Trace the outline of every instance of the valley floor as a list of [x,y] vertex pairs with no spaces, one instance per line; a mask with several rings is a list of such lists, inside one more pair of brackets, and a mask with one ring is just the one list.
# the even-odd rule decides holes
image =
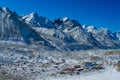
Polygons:
[[106,71],[102,72],[95,73],[89,74],[84,74],[73,76],[67,76],[56,78],[51,78],[45,80],[119,80],[120,78],[120,72],[116,71],[116,69],[114,68],[109,67]]
[[119,75],[120,67],[120,50],[85,50],[68,52],[64,51],[50,51],[44,50],[39,47],[34,46],[30,47],[23,44],[20,44],[19,46],[13,43],[14,44],[5,44],[1,43],[0,50],[0,80],[119,80],[120,78],[120,73]]

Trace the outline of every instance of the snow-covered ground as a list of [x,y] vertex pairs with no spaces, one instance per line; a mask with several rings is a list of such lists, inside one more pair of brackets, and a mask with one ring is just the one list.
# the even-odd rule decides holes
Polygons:
[[[116,50],[112,53],[113,50],[90,50],[72,51],[58,51],[44,50],[38,46],[35,46],[33,45],[29,47],[24,44],[14,43],[9,43],[9,41],[6,45],[6,43],[0,43],[0,80],[2,77],[2,80],[119,80],[120,76],[119,72],[116,71],[116,68],[114,68],[110,67],[111,66],[112,66],[119,61],[120,61],[120,53],[119,49],[118,51]],[[86,66],[85,65],[86,62],[87,63],[87,61],[90,66]],[[77,64],[77,68],[74,68],[72,71],[71,69],[76,66]],[[92,67],[91,65],[95,64]],[[109,68],[107,67],[108,66],[109,66]]]
[[120,80],[120,72],[118,72],[115,68],[111,68],[111,67],[106,70],[107,71],[95,73],[90,74],[86,74],[73,76],[67,76],[55,78],[50,78],[45,80]]

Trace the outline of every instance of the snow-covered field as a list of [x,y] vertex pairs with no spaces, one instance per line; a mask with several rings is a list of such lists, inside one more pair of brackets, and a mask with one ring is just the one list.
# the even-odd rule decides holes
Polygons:
[[120,72],[116,71],[116,69],[114,68],[108,68],[106,71],[102,72],[94,73],[90,74],[86,74],[74,76],[67,76],[56,78],[50,78],[45,80],[120,80]]
[[39,47],[32,45],[32,47],[27,46],[23,44],[19,45],[15,43],[7,44],[0,43],[0,79],[5,80],[119,80],[120,76],[119,72],[116,71],[116,66],[113,66],[120,61],[120,50],[90,50],[72,51],[58,51],[44,50]]

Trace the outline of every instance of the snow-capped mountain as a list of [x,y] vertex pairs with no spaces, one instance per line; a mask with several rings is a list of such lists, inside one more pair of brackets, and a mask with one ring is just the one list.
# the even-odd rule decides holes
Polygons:
[[100,28],[98,29],[93,26],[86,26],[86,28],[84,24],[83,28],[95,38],[101,45],[106,46],[110,46],[108,47],[115,46],[119,45],[119,40],[118,40],[116,35],[113,34],[115,33],[113,33],[109,30],[105,28]]
[[7,8],[3,7],[4,8],[0,8],[0,26],[1,24],[0,31],[0,39],[3,40],[14,40],[12,41],[17,40],[22,40],[23,42],[23,39],[19,32],[19,29],[18,29],[20,25],[18,24],[20,24],[18,18],[19,20],[19,17],[16,13],[11,11]]
[[21,17],[16,13],[12,11],[7,8],[3,7],[4,8],[0,8],[0,40],[3,41],[8,41],[23,42],[27,44],[34,44],[38,46],[46,46],[46,47],[55,49],[60,50],[77,50],[82,49],[97,48],[110,47],[112,48],[119,47],[120,43],[120,40],[119,33],[113,34],[115,33],[113,33],[107,29],[102,28],[98,29],[92,26],[81,25],[78,21],[69,19],[68,17],[59,18],[52,21],[45,17],[41,16],[34,12],[32,13]]
[[4,8],[0,8],[0,25],[1,23],[0,32],[0,40],[9,41],[17,41],[15,42],[21,41],[26,43],[27,44],[33,43],[34,42],[38,42],[42,44],[44,42],[46,46],[50,45],[48,42],[41,37],[40,37],[38,33],[27,25],[22,19],[22,18],[18,16],[15,12],[13,12],[7,8],[3,7]]
[[55,28],[55,27],[52,23],[52,21],[51,21],[45,17],[41,16],[40,16],[36,13],[34,12],[28,15],[23,16],[22,19],[24,19],[26,23],[30,26],[34,27],[38,27],[51,28]]
[[120,32],[115,32],[114,35],[115,33],[116,37],[120,40]]
[[80,23],[79,25],[79,22],[75,20],[72,20],[66,17],[62,18],[60,18],[53,21],[55,22],[53,22],[58,30],[61,30],[63,32],[67,35],[72,37],[82,48],[86,47],[87,44],[87,47],[96,46],[98,46],[99,42],[98,42],[91,36],[87,33],[86,32],[82,27]]

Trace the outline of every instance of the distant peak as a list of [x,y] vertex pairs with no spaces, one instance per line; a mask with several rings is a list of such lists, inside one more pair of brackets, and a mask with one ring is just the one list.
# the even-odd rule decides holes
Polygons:
[[33,12],[28,15],[26,16],[32,19],[33,18],[34,19],[40,16],[35,12]]
[[105,32],[109,32],[109,30],[110,29],[106,28],[101,27],[101,28],[98,29]]
[[6,7],[2,7],[3,10],[8,10],[8,8]]
[[33,12],[29,14],[22,17],[24,20],[25,18],[27,22],[28,21],[34,20],[40,17],[39,16],[36,12],[35,12]]
[[65,22],[69,20],[71,20],[67,17],[62,17],[61,19],[61,17],[57,19],[54,19],[60,21]]
[[35,12],[30,13],[29,15],[33,16],[37,16],[39,15]]
[[64,17],[62,18],[63,22],[64,22],[70,19],[68,17]]
[[6,12],[4,13],[11,12],[9,9],[10,8],[5,7],[0,8],[2,9],[2,11]]
[[97,27],[91,26],[86,27],[89,29],[95,29]]
[[87,25],[85,24],[81,26],[83,27],[81,28],[86,29],[87,27]]

